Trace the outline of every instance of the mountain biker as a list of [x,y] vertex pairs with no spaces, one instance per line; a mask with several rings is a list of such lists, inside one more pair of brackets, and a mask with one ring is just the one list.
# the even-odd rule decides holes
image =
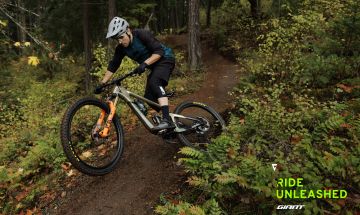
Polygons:
[[[148,67],[151,71],[147,78],[147,82],[144,97],[157,103],[161,106],[162,118],[159,124],[153,128],[156,130],[175,128],[169,115],[169,103],[168,98],[166,95],[165,88],[168,84],[169,79],[175,65],[175,57],[171,48],[167,47],[161,43],[152,35],[150,31],[143,29],[138,29],[130,30],[128,22],[124,19],[119,17],[115,17],[109,22],[108,31],[106,37],[117,40],[119,44],[117,46],[113,58],[108,65],[107,70],[100,84],[105,84],[120,66],[122,59],[126,56],[139,63],[139,66],[133,71],[137,74],[142,74]],[[101,85],[95,89],[95,93],[101,93]],[[160,111],[158,108],[154,108],[155,110]]]

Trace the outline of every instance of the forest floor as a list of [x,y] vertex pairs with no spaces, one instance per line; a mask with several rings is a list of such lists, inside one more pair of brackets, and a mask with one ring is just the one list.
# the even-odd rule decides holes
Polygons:
[[[93,214],[100,215],[104,214],[134,215],[153,214],[154,207],[158,204],[160,195],[166,193],[170,193],[176,190],[183,184],[186,179],[182,168],[176,164],[178,155],[177,153],[181,145],[180,143],[170,144],[164,142],[161,137],[150,134],[143,126],[140,126],[130,132],[125,130],[125,147],[122,159],[116,169],[109,174],[99,177],[94,177],[83,175],[77,176],[72,186],[65,188],[62,195],[45,209],[45,214]],[[191,94],[171,99],[171,104],[176,105],[186,100],[192,100],[206,103],[214,108],[219,112],[223,112],[230,106],[231,100],[228,93],[235,86],[239,79],[239,66],[221,56],[214,50],[202,44],[202,56],[205,69],[205,78],[199,90]],[[169,44],[173,47],[182,48],[186,50],[187,39],[186,35],[168,37],[165,43]]]

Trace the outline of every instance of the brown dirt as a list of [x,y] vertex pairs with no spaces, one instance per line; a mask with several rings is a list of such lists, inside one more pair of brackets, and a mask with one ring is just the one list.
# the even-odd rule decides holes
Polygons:
[[[181,167],[176,165],[177,158],[176,157],[180,144],[167,144],[159,137],[151,134],[142,126],[130,132],[125,132],[125,148],[123,156],[117,168],[110,174],[100,177],[92,177],[84,175],[80,175],[76,180],[76,185],[67,189],[65,197],[59,199],[46,209],[46,213],[51,214],[113,214],[130,215],[153,214],[153,210],[158,201],[161,194],[166,192],[170,192],[177,189],[183,182],[184,175]],[[178,104],[182,101],[187,100],[197,101],[206,103],[215,108],[218,112],[222,112],[228,107],[229,97],[227,92],[231,90],[237,82],[239,74],[237,65],[217,54],[214,50],[203,46],[202,50],[206,73],[204,82],[199,90],[192,94],[174,100],[172,104]],[[182,47],[186,46],[186,36],[175,36],[167,39],[167,42],[175,46]]]

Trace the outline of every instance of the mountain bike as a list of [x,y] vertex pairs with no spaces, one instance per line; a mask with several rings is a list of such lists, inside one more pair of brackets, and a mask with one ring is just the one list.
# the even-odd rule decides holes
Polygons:
[[[222,117],[212,108],[204,103],[198,102],[185,101],[178,105],[170,116],[175,128],[164,130],[154,130],[155,126],[160,123],[160,116],[156,114],[148,118],[146,109],[144,103],[148,104],[152,109],[160,108],[159,104],[138,95],[124,88],[121,84],[124,79],[137,75],[132,71],[102,86],[102,91],[108,87],[115,85],[111,94],[103,101],[99,99],[91,97],[83,98],[75,102],[67,109],[62,120],[61,127],[61,141],[65,155],[72,165],[81,172],[86,174],[95,176],[107,174],[113,170],[119,162],[124,149],[124,131],[118,115],[116,112],[116,107],[120,99],[125,102],[149,132],[155,135],[159,135],[165,138],[174,137],[178,139],[182,144],[202,150],[206,150],[207,146],[211,143],[212,139],[221,133],[225,128],[225,123]],[[167,97],[172,97],[174,93],[167,93]]]

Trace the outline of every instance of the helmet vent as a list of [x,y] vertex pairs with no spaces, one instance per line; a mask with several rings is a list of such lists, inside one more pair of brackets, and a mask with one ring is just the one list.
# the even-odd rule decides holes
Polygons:
[[108,32],[106,38],[108,38],[112,37],[112,36],[120,33],[121,34],[127,31],[129,24],[125,19],[117,17],[114,17],[110,23],[108,28]]

